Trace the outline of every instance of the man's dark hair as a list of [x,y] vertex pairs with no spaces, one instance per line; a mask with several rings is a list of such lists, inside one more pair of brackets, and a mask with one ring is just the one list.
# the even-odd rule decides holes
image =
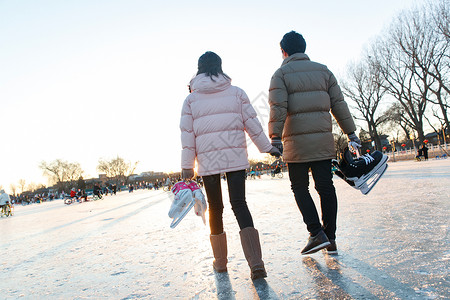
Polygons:
[[222,61],[220,57],[215,53],[210,51],[208,51],[201,55],[198,61],[198,70],[197,75],[204,73],[205,73],[206,76],[210,76],[210,77],[214,76],[218,77],[219,74],[223,75],[227,78],[230,78],[223,72],[222,67]]
[[296,53],[305,53],[306,45],[306,44],[305,40],[302,35],[294,31],[293,31],[286,33],[280,43],[280,47],[290,56]]

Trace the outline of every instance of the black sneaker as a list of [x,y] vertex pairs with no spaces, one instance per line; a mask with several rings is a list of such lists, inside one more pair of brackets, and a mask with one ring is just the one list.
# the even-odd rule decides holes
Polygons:
[[321,231],[314,237],[310,236],[308,242],[306,246],[301,252],[301,254],[305,255],[306,254],[311,254],[316,252],[329,246],[330,242],[327,237],[323,231]]
[[331,244],[322,250],[331,255],[336,255],[338,254],[337,247],[335,240],[331,240],[330,238],[330,241],[329,239],[330,243]]

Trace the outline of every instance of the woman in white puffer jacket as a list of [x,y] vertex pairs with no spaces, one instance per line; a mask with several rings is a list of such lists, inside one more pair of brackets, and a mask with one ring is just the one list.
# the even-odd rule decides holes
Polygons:
[[191,179],[194,175],[194,166],[196,160],[198,165],[198,175],[202,176],[209,204],[209,217],[211,233],[210,238],[214,256],[213,268],[218,272],[227,272],[227,244],[222,219],[223,207],[220,178],[220,173],[226,173],[231,206],[240,227],[240,237],[244,253],[250,267],[252,279],[267,277],[262,258],[258,232],[254,227],[252,218],[245,199],[245,169],[249,168],[245,131],[249,136],[261,153],[269,153],[276,156],[280,155],[278,149],[272,146],[264,133],[256,113],[243,89],[231,85],[231,80],[222,70],[220,57],[212,52],[207,52],[199,58],[197,76],[191,80],[190,87],[191,93],[184,102],[180,124],[182,147],[182,179]]

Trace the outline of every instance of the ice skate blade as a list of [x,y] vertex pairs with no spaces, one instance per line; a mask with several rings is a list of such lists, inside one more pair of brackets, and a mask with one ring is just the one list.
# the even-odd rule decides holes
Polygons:
[[184,207],[182,212],[181,212],[179,216],[174,218],[170,226],[172,229],[176,227],[187,214],[194,206],[195,204],[195,200],[193,199],[188,205]]
[[205,218],[206,209],[202,209],[202,201],[199,199],[195,198],[195,203],[194,207],[196,215],[201,217],[204,224],[206,225],[206,216]]
[[388,167],[388,164],[386,164],[379,168],[376,173],[374,173],[370,179],[359,188],[362,194],[367,195],[373,188],[382,176]]

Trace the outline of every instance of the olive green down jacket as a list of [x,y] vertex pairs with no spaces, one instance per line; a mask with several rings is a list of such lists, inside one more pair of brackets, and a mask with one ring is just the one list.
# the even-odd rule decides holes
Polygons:
[[279,69],[275,72],[271,80],[269,92],[270,117],[269,124],[269,138],[282,137],[284,147],[283,158],[285,162],[294,163],[317,161],[336,158],[336,154],[332,129],[332,122],[330,110],[345,135],[353,132],[357,129],[336,79],[326,66],[311,61],[305,53],[296,53],[286,58]]

